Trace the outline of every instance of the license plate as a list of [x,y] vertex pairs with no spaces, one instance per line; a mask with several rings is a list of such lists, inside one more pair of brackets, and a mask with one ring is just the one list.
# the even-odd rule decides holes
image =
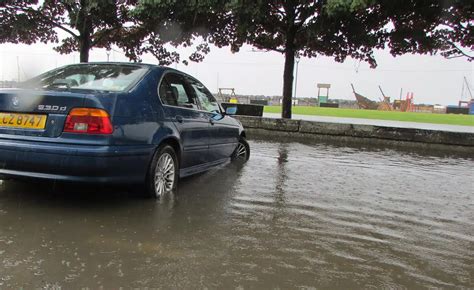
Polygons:
[[0,113],[0,127],[11,127],[15,128],[34,129],[44,129],[46,124],[47,116],[48,115],[30,114],[8,113]]

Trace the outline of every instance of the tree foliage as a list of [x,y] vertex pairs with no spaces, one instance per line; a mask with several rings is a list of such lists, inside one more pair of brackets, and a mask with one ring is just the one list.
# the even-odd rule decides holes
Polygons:
[[384,0],[328,0],[328,7],[329,11],[350,11],[361,9],[375,13],[383,24],[379,32],[380,38],[390,50],[394,56],[410,53],[429,54],[440,53],[447,57],[458,55],[467,57],[469,61],[473,59],[472,51],[474,44],[474,2],[467,0],[400,0],[396,1]]
[[[88,62],[89,52],[93,47],[110,49],[114,45],[123,49],[127,57],[134,61],[139,61],[142,54],[151,53],[157,58],[160,64],[169,64],[180,60],[179,54],[168,49],[166,44],[170,43],[176,46],[183,44],[187,46],[191,46],[193,38],[191,34],[173,34],[173,29],[177,28],[169,21],[167,15],[172,13],[174,3],[170,1],[165,1],[153,10],[156,17],[145,23],[136,16],[147,7],[141,3],[152,2],[159,3],[159,1],[116,0],[0,0],[0,43],[22,43],[31,44],[36,42],[57,43],[55,50],[65,54],[77,51],[80,53],[80,62]],[[208,46],[204,43],[198,45],[195,52],[191,54],[190,59],[196,61],[202,60],[203,56],[208,50]],[[68,36],[60,37],[57,31],[62,31]]]
[[[1,33],[0,42],[25,43],[29,44],[37,41],[59,43],[55,49],[61,53],[70,53],[74,51],[79,51],[81,61],[88,62],[89,50],[94,47],[108,48],[115,43],[120,43],[122,31],[124,24],[130,21],[130,8],[138,1],[130,0],[46,0],[40,3],[36,0],[3,0],[0,4],[2,15],[0,22]],[[65,32],[68,36],[59,40],[58,30]]]
[[[205,55],[209,52],[209,42],[220,47],[229,45],[228,38],[222,37],[230,27],[229,19],[226,8],[229,1],[221,0],[141,0],[138,4],[133,12],[134,19],[136,22],[136,31],[135,43],[126,48],[133,55],[139,55],[145,52],[154,52],[152,43],[156,41],[169,44],[176,47],[181,46],[186,47],[195,46],[195,51],[189,56],[189,60],[198,62],[203,60]],[[179,55],[175,54],[175,61],[179,61]]]

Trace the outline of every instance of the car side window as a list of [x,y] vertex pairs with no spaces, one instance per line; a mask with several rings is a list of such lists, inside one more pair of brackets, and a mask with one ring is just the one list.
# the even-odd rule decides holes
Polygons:
[[203,110],[210,112],[215,112],[220,113],[220,108],[217,101],[213,95],[206,89],[206,87],[199,82],[195,80],[190,80],[190,82],[195,94],[199,101]]
[[196,102],[193,97],[192,92],[189,92],[189,88],[187,88],[183,78],[179,75],[170,73],[164,76],[159,88],[159,95],[162,103],[166,105],[197,109],[198,107]]

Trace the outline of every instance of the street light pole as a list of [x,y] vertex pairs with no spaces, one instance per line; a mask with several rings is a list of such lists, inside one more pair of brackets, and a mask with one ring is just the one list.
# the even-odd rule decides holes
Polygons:
[[19,84],[20,80],[20,67],[19,60],[19,56],[16,57],[17,63],[17,81]]
[[297,56],[296,58],[295,56],[296,66],[295,76],[294,93],[294,98],[298,97],[297,96],[296,93],[297,95],[297,90],[298,74],[298,70],[300,58]]

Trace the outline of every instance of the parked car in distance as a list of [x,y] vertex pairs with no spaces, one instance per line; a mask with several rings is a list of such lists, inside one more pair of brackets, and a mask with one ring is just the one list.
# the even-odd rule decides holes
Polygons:
[[0,90],[0,178],[32,178],[79,182],[145,183],[149,195],[157,198],[175,189],[179,178],[202,172],[230,160],[246,162],[251,154],[244,129],[239,121],[228,115],[235,114],[235,107],[224,111],[206,87],[193,77],[174,69],[148,64],[124,63],[86,63],[65,66],[45,73],[21,84],[20,89]]

